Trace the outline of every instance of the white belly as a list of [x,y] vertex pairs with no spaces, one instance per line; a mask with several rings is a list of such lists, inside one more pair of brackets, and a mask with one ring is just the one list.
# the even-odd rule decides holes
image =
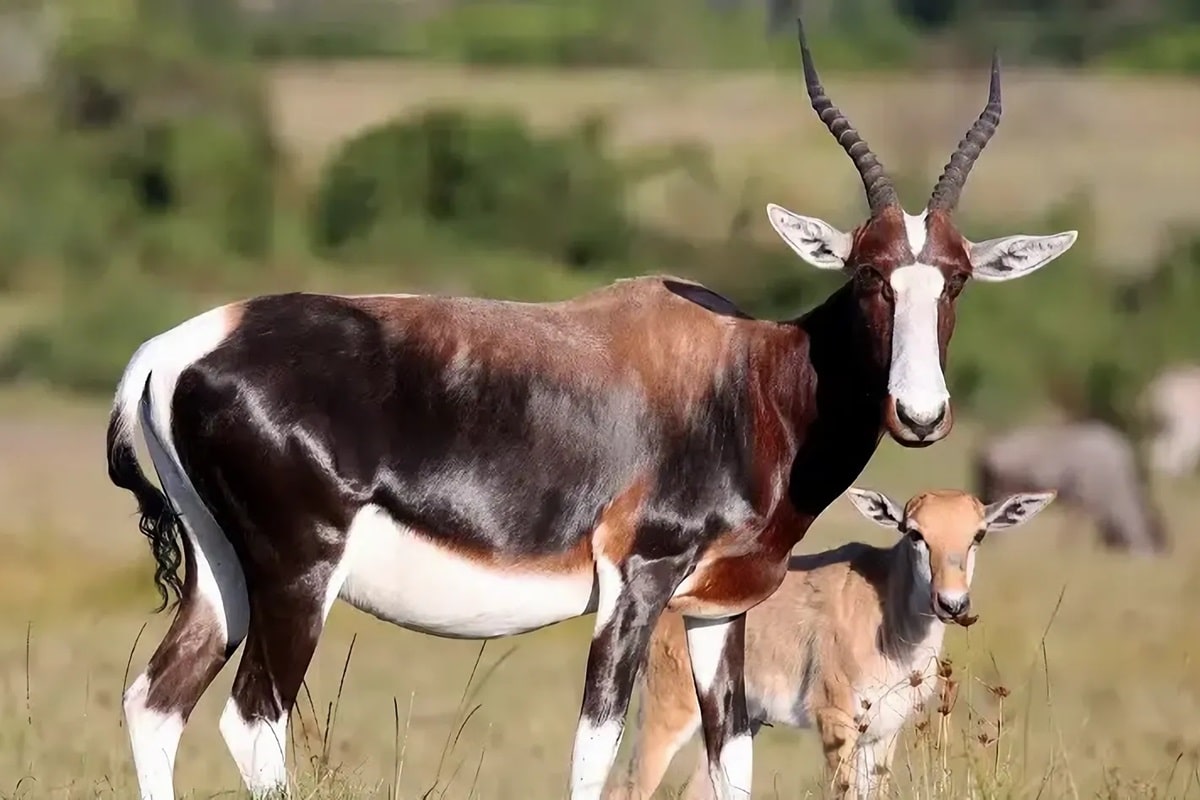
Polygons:
[[350,527],[346,552],[333,578],[340,583],[339,597],[359,609],[400,626],[445,637],[464,638],[489,638],[525,632],[595,611],[594,570],[590,564],[584,570],[568,573],[548,573],[487,565],[435,544],[400,524],[377,506],[367,506],[356,516]]

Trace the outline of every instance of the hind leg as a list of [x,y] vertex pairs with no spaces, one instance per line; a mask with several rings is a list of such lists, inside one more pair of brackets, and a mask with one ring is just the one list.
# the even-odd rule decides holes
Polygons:
[[144,672],[135,679],[124,695],[123,705],[142,800],[171,800],[173,796],[173,767],[180,737],[195,704],[246,635],[248,615],[244,577],[229,544],[207,514],[198,517],[194,512],[182,543],[186,578],[177,614]]
[[294,575],[274,577],[252,589],[250,630],[230,698],[220,718],[220,730],[248,790],[255,796],[287,790],[285,747],[288,719],[322,631],[327,615],[341,585],[340,573],[326,562]]

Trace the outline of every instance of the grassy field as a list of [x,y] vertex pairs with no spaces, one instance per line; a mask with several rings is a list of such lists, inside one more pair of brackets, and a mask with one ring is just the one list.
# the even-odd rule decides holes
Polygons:
[[[803,213],[825,215],[841,226],[857,223],[862,205],[861,186],[849,162],[810,111],[801,78],[768,73],[488,70],[449,66],[320,63],[279,67],[269,75],[269,94],[285,145],[310,173],[343,137],[394,115],[440,102],[517,111],[541,126],[565,125],[592,111],[608,114],[615,143],[624,148],[688,140],[710,145],[719,190],[677,177],[648,184],[638,199],[645,213],[669,226],[686,226],[690,235],[725,234],[736,198],[751,194],[757,219],[760,195]],[[1000,130],[973,172],[962,206],[967,219],[1023,219],[1038,214],[1075,191],[1091,195],[1096,216],[1095,247],[1106,262],[1137,267],[1154,254],[1170,226],[1200,215],[1200,160],[1189,157],[1200,120],[1200,84],[1188,79],[1139,79],[1011,69],[1004,73],[1004,117]],[[824,75],[825,86],[897,177],[913,181],[905,197],[913,210],[924,200],[954,146],[982,108],[987,89],[985,67],[967,71],[916,76]]]
[[[1192,483],[1155,488],[1168,513],[1176,545],[1170,559],[1140,561],[1099,551],[1088,526],[1054,506],[1026,528],[988,539],[976,578],[977,626],[948,635],[950,654],[963,687],[937,750],[939,719],[911,738],[898,757],[900,780],[910,797],[1200,797],[1200,663],[1196,649],[1200,638],[1200,542],[1189,528],[1200,515],[1200,497]],[[0,397],[0,608],[0,797],[130,797],[136,794],[119,708],[123,683],[143,666],[169,619],[150,615],[149,558],[132,518],[132,499],[108,484],[101,459],[106,409],[26,394]],[[339,604],[311,669],[289,758],[305,797],[428,797],[545,798],[562,797],[591,619],[486,644],[439,640],[395,629]],[[963,422],[948,441],[925,451],[906,451],[886,442],[860,483],[904,497],[925,486],[963,486],[974,430]],[[231,664],[203,700],[181,744],[176,783],[193,797],[235,796],[239,781],[215,727],[233,672]],[[760,737],[755,754],[756,797],[821,797],[819,745],[811,733],[772,729]],[[881,542],[885,534],[839,500],[800,547],[810,551],[856,537]],[[669,780],[679,783],[691,769],[691,749],[679,757]],[[1011,692],[1003,701],[986,687],[999,685]],[[337,714],[327,725],[328,708],[337,699]],[[465,689],[478,656],[475,681]]]

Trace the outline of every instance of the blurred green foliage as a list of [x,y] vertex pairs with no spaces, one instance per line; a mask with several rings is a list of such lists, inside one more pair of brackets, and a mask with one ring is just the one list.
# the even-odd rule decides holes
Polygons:
[[601,121],[589,120],[564,134],[535,138],[518,118],[508,115],[472,116],[454,109],[433,109],[411,120],[397,120],[359,135],[330,161],[319,184],[312,227],[316,245],[323,254],[344,258],[364,244],[379,243],[412,221],[441,227],[471,243],[522,249],[581,269],[620,262],[630,253],[633,225],[625,206],[627,175],[605,152]]
[[[629,195],[640,180],[683,169],[703,183],[711,173],[708,154],[691,144],[613,157],[600,119],[557,134],[535,133],[514,117],[438,107],[364,131],[332,154],[311,190],[295,177],[271,130],[266,99],[250,55],[263,49],[266,21],[234,38],[214,4],[203,20],[188,2],[105,0],[66,25],[44,89],[0,102],[0,288],[43,310],[0,346],[0,379],[36,380],[79,391],[108,393],[138,343],[218,299],[281,288],[440,290],[537,300],[566,297],[620,276],[664,271],[701,280],[761,317],[785,318],[812,306],[835,287],[838,277],[803,266],[781,242],[760,240],[746,220],[760,217],[764,197],[745,192],[724,235],[707,229],[703,238],[652,228],[629,209]],[[974,237],[1081,228],[1077,246],[1052,267],[1013,284],[971,287],[963,295],[948,376],[959,406],[989,420],[1013,420],[1033,404],[1054,401],[1076,414],[1132,425],[1137,391],[1157,366],[1194,355],[1200,332],[1200,233],[1181,231],[1150,277],[1132,282],[1095,266],[1088,233],[1091,215],[1084,198],[1071,198],[1046,219],[1007,220],[1002,227],[968,224]],[[648,14],[660,13],[659,36],[678,23],[680,40],[711,24],[708,48],[723,29],[707,11],[651,1],[636,12],[631,0],[615,0],[607,17],[589,0],[570,6],[530,1],[511,18],[486,4],[441,3],[405,35],[424,43],[409,54],[438,52],[469,60],[515,60],[557,36],[545,58],[554,63],[680,63],[683,48],[655,53]],[[762,15],[733,10],[725,56],[734,65],[741,35],[761,51]],[[896,14],[916,15],[913,3],[864,27],[901,57],[913,33],[887,34]],[[828,42],[871,3],[835,7],[825,23]],[[580,44],[602,27],[607,55]],[[277,31],[273,53],[304,51]],[[962,8],[930,28],[966,22]]]
[[[278,0],[252,4],[229,0],[154,0],[156,4],[184,9],[210,49],[239,50],[263,58],[333,58],[398,57],[492,65],[690,67],[719,68],[756,67],[794,68],[793,37],[796,4],[787,0],[355,0]],[[804,0],[810,36],[822,52],[822,64],[831,69],[885,69],[899,65],[951,63],[998,45],[1011,62],[1074,65],[1101,63],[1124,69],[1195,71],[1199,66],[1196,30],[1200,30],[1200,4],[1193,0]]]

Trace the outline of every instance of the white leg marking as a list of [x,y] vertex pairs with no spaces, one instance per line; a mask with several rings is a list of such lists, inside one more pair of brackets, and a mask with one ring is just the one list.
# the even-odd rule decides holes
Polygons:
[[[715,620],[685,617],[686,634],[691,665],[697,687],[702,691],[710,690],[715,683],[732,622],[730,618]],[[716,764],[710,764],[710,778],[713,783],[718,800],[730,800],[734,798],[748,798],[752,781],[752,741],[750,735],[738,734],[723,744]]]
[[895,300],[891,361],[888,391],[910,416],[919,421],[933,420],[942,411],[949,396],[941,366],[937,332],[938,322],[938,301],[943,289],[944,279],[940,270],[928,265],[914,264],[896,269],[890,278]]
[[739,800],[750,797],[750,790],[753,771],[753,754],[752,737],[748,734],[739,734],[728,741],[721,750],[713,781],[717,788],[717,800]]
[[684,617],[689,655],[695,681],[703,689],[708,690],[714,683],[731,622],[727,619],[714,620]]
[[149,680],[143,672],[131,685],[125,694],[123,704],[140,792],[140,800],[173,800],[173,768],[178,745],[185,724],[181,713],[164,714],[146,707],[146,698],[149,687]]
[[613,562],[601,556],[596,558],[597,579],[599,584],[598,603],[595,626],[597,634],[613,617],[620,594],[623,587],[623,583],[619,569]]
[[234,700],[230,698],[219,720],[219,728],[247,788],[253,795],[258,796],[286,787],[287,777],[285,761],[286,743],[287,711],[279,720],[273,721],[258,719],[250,721],[244,719]]
[[[571,800],[599,799],[616,756],[623,733],[624,719],[612,719],[596,724],[581,714],[573,747],[571,778]],[[614,616],[623,585],[619,570],[615,564],[600,555],[595,559],[598,585],[598,600],[593,639],[600,636]]]
[[600,800],[606,780],[610,771],[622,738],[623,724],[618,720],[610,720],[595,727],[584,717],[578,726],[573,750],[571,800]]

